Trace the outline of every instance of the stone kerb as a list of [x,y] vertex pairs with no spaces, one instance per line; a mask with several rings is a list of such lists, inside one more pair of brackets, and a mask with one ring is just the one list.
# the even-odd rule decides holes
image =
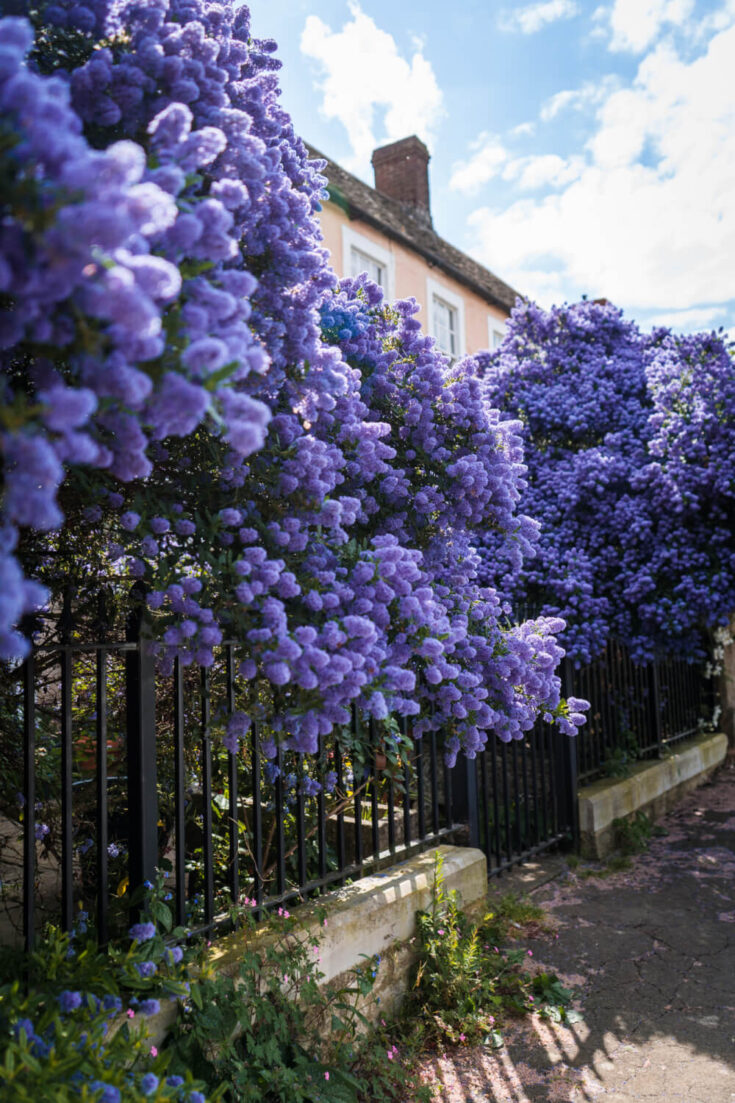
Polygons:
[[622,779],[603,779],[579,790],[579,812],[581,852],[584,857],[603,858],[610,854],[615,847],[613,820],[626,818],[640,811],[657,816],[668,810],[687,791],[703,783],[724,760],[727,754],[728,740],[723,733],[709,733],[677,745],[667,757],[655,761],[638,763],[632,767],[630,776]]

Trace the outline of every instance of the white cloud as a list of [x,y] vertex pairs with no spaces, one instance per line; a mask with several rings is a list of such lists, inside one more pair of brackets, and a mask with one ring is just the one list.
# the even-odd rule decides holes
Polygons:
[[551,97],[542,105],[540,112],[540,119],[545,122],[551,121],[564,111],[568,109],[585,110],[602,102],[618,84],[618,78],[608,75],[594,82],[587,82],[577,89],[562,90]]
[[508,160],[508,153],[496,135],[484,132],[472,145],[473,153],[467,161],[454,163],[449,183],[449,189],[469,194],[477,191],[484,184],[499,174]]
[[579,157],[566,160],[555,154],[548,154],[515,159],[507,166],[503,173],[505,179],[517,179],[517,185],[520,190],[525,191],[562,187],[579,177],[584,168],[584,161]]
[[687,28],[687,34],[697,46],[702,42],[707,40],[711,34],[727,29],[735,22],[735,0],[725,0],[721,7],[711,12],[703,14],[690,24]]
[[680,332],[701,330],[711,328],[716,328],[719,320],[723,318],[723,311],[721,306],[704,306],[685,310],[657,313],[646,319],[646,327],[664,326]]
[[[301,52],[318,62],[322,74],[318,86],[322,94],[321,112],[328,118],[340,121],[347,130],[354,157],[347,164],[353,171],[367,172],[372,151],[381,143],[416,134],[431,147],[436,126],[444,113],[442,95],[433,70],[416,40],[410,61],[400,55],[396,42],[390,34],[380,29],[356,2],[350,5],[351,18],[340,31],[334,31],[316,15],[308,15],[300,41]],[[378,129],[380,112],[384,114],[382,128]]]
[[670,43],[663,43],[644,58],[630,87],[613,91],[598,108],[595,134],[584,149],[560,164],[545,158],[509,160],[504,170],[528,184],[567,170],[572,178],[555,193],[538,198],[521,198],[504,210],[487,206],[475,211],[470,220],[472,253],[522,291],[547,303],[586,294],[606,297],[630,309],[669,312],[727,303],[735,298],[735,83],[732,79],[735,26],[713,36],[705,53],[691,61],[683,60]]
[[615,0],[610,16],[610,26],[612,33],[610,48],[615,51],[623,51],[642,52],[653,43],[665,25],[680,26],[689,20],[694,8],[694,0]]
[[579,10],[579,6],[576,0],[543,0],[543,2],[535,3],[514,11],[507,11],[502,14],[500,20],[501,29],[508,31],[519,31],[525,34],[535,33],[547,24],[575,16]]

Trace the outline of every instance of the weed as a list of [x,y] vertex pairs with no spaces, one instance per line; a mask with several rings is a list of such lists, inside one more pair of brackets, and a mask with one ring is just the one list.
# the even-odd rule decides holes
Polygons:
[[632,818],[615,819],[612,824],[616,848],[624,857],[641,853],[647,849],[654,830],[653,822],[645,813],[639,810]]
[[434,889],[431,910],[417,913],[418,962],[414,971],[413,985],[403,1016],[404,1030],[409,1041],[414,1047],[441,1043],[503,1045],[502,1035],[499,1029],[508,1018],[535,1012],[562,1021],[572,996],[555,975],[538,970],[534,974],[529,969],[532,951],[503,947],[504,941],[531,926],[540,930],[545,923],[544,911],[528,901],[512,896],[503,897],[479,924],[471,922],[459,907],[456,892],[445,890],[440,857],[435,867]]

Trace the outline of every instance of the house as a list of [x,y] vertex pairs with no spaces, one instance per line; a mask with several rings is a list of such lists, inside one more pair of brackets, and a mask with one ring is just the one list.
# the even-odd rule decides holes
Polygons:
[[496,348],[503,339],[506,320],[519,294],[494,274],[440,237],[433,228],[429,201],[428,150],[418,137],[412,136],[375,150],[372,157],[376,185],[372,188],[310,146],[311,156],[325,159],[329,198],[320,215],[322,233],[338,276],[354,276],[364,271],[384,289],[387,299],[414,297],[421,305],[420,318],[426,331],[434,336],[440,348],[453,359],[483,349]]

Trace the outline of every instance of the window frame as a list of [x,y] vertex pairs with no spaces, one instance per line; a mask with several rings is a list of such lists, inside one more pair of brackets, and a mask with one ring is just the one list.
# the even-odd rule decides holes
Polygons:
[[[458,360],[466,354],[465,306],[463,298],[444,284],[431,277],[427,277],[426,285],[427,289],[427,307],[426,330],[428,334],[437,339],[434,327],[434,300],[437,299],[456,312],[457,320],[457,352],[453,359]],[[452,359],[451,354],[440,348],[442,353]]]
[[357,232],[347,225],[342,226],[342,264],[344,277],[351,278],[352,264],[351,264],[353,248],[384,268],[386,284],[383,288],[385,299],[392,302],[395,297],[395,266],[393,253],[387,248]]
[[[488,349],[492,352],[496,351],[500,346],[505,338],[507,327],[507,319],[502,319],[492,315],[488,315]],[[494,338],[496,334],[501,338],[496,345]]]

